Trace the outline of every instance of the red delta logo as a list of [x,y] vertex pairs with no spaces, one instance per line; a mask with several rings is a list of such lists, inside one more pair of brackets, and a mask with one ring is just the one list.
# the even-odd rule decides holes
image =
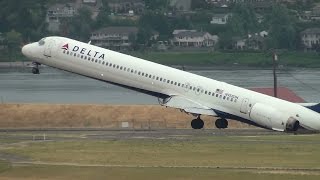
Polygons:
[[66,50],[70,49],[69,48],[68,44],[66,44],[62,46],[62,49]]

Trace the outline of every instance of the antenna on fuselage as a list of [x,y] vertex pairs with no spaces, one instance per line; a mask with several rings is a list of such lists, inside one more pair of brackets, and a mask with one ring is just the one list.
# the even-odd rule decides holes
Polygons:
[[91,40],[87,43],[90,44],[91,44]]

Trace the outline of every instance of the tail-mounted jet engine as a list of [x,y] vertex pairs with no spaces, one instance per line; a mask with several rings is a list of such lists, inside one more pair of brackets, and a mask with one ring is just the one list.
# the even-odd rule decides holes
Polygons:
[[285,113],[265,104],[257,103],[252,108],[250,114],[250,118],[256,123],[260,125],[269,129],[271,129],[279,131],[297,131],[299,127],[299,121],[288,114]]

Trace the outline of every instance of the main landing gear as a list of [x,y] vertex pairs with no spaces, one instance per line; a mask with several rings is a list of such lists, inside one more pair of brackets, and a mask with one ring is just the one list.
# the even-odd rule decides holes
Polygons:
[[204,126],[204,122],[201,118],[200,120],[200,116],[198,116],[197,119],[193,119],[191,122],[191,127],[194,129],[202,129]]
[[[204,125],[204,121],[200,118],[200,114],[198,117],[197,115],[197,118],[192,120],[191,123],[191,127],[194,129],[203,129]],[[220,118],[216,120],[215,123],[216,128],[220,129],[224,129],[228,128],[228,122],[227,120],[223,118]]]
[[226,119],[220,118],[216,120],[215,123],[216,128],[221,129],[226,129],[228,126],[228,121]]
[[40,74],[39,67],[40,64],[36,62],[32,62],[33,67],[32,68],[32,73],[35,74]]

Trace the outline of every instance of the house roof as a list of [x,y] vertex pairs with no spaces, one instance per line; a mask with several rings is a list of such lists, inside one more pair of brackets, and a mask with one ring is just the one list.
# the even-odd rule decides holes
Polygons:
[[145,4],[143,0],[108,0],[108,3],[112,3],[115,4],[115,3],[119,4],[124,3],[141,3]]
[[187,31],[183,31],[185,32],[181,32],[175,35],[175,37],[179,36],[179,37],[183,36],[181,37],[201,37],[208,33],[209,32],[197,32]]
[[76,6],[77,5],[73,3],[61,4],[58,3],[58,4],[51,5],[48,9],[48,11],[62,10],[63,9],[67,7],[68,8],[75,8]]
[[127,26],[119,27],[115,26],[113,27],[108,27],[99,29],[93,32],[93,33],[97,33],[112,34],[133,34],[131,33],[136,34],[138,32],[138,28],[134,27]]
[[215,18],[223,18],[227,16],[230,16],[232,14],[213,14],[212,17]]
[[300,33],[302,34],[319,34],[320,32],[320,28],[307,28],[309,29],[305,29],[305,30]]

